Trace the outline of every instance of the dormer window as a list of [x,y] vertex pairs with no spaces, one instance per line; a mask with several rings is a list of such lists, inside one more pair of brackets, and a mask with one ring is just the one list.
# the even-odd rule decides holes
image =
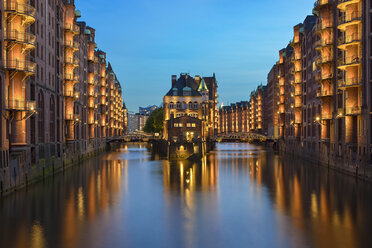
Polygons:
[[183,89],[183,96],[191,96],[191,88],[187,86],[186,85]]
[[172,91],[173,96],[177,96],[178,94],[178,89],[177,88],[173,88]]

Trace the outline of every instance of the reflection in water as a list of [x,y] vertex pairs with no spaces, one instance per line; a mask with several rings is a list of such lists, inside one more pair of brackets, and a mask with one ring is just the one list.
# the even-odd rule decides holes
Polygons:
[[152,161],[144,145],[126,145],[114,152],[88,161],[61,174],[7,197],[0,202],[0,247],[205,247],[235,247],[239,246],[268,247],[371,247],[370,228],[372,224],[372,194],[371,185],[317,166],[289,157],[282,157],[262,148],[246,144],[220,144],[217,150],[197,163],[187,162]]

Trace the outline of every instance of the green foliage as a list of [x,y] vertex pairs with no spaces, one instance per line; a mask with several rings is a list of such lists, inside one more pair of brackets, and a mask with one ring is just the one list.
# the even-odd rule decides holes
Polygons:
[[161,133],[163,130],[163,108],[160,108],[153,111],[146,122],[144,129],[145,132],[150,133]]

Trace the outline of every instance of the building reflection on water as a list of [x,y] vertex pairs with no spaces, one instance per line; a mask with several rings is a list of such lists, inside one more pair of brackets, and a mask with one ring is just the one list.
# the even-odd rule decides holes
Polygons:
[[127,161],[118,159],[110,160],[111,154],[99,160],[89,160],[89,166],[85,165],[73,168],[64,175],[49,179],[42,184],[35,185],[33,189],[27,192],[21,192],[4,199],[8,202],[1,207],[2,216],[7,218],[0,218],[2,226],[9,227],[1,230],[0,235],[0,247],[33,247],[37,248],[48,247],[78,247],[84,230],[89,227],[89,222],[93,220],[113,204],[113,198],[116,202],[121,195],[121,191],[126,190],[126,185],[121,182],[128,182],[127,178]]
[[[120,244],[127,234],[126,244],[141,243],[143,234],[149,239],[161,242],[157,247],[187,247],[194,246],[225,247],[229,244],[224,237],[229,234],[233,237],[229,242],[249,241],[249,233],[260,230],[250,216],[255,215],[259,221],[269,221],[273,226],[259,235],[264,235],[266,240],[273,240],[269,246],[274,246],[283,239],[282,247],[368,247],[372,242],[370,231],[372,220],[372,184],[357,181],[352,177],[329,171],[325,168],[289,157],[280,156],[262,148],[246,144],[225,144],[218,146],[217,150],[197,163],[188,161],[179,162],[159,161],[152,161],[144,146],[124,146],[118,151],[87,161],[84,165],[74,167],[64,173],[9,196],[0,202],[0,247],[88,247],[99,239],[116,240]],[[160,223],[148,223],[148,218],[158,220]],[[229,220],[235,217],[242,222],[236,223]],[[248,211],[262,209],[261,214]],[[243,233],[240,240],[236,238],[237,233]],[[254,201],[254,208],[246,205]],[[142,233],[144,229],[153,233]],[[236,205],[228,204],[229,199]],[[147,206],[153,208],[147,212]]]
[[[218,158],[220,174],[230,170],[234,177],[245,175],[252,181],[258,194],[262,193],[262,189],[266,189],[276,211],[278,230],[283,230],[283,234],[288,234],[284,222],[289,221],[296,230],[296,234],[300,237],[293,239],[293,246],[298,247],[303,246],[304,239],[310,246],[323,247],[360,247],[372,243],[368,233],[368,227],[372,222],[371,211],[372,207],[371,184],[360,182],[356,182],[354,178],[333,171],[329,171],[323,167],[305,162],[289,156],[280,156],[248,145],[232,144],[227,151],[222,149],[218,153]],[[242,150],[242,146],[247,148]]]

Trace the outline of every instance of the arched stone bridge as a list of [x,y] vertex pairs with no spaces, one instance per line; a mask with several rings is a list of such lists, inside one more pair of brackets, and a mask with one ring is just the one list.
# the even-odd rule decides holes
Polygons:
[[270,139],[270,138],[264,135],[256,133],[248,133],[242,132],[240,133],[232,133],[221,135],[215,138],[216,141],[219,142],[255,142],[259,141],[260,142],[264,142]]
[[147,142],[152,139],[156,139],[156,137],[150,134],[147,134],[143,132],[133,132],[126,134],[127,135],[113,137],[109,139],[107,139],[107,143],[116,142],[120,142],[118,141],[125,142]]

